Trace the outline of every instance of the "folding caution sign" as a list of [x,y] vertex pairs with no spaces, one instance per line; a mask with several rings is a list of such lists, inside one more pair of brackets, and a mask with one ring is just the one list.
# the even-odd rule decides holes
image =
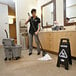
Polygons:
[[59,49],[58,59],[57,63],[57,67],[60,67],[60,64],[64,65],[66,70],[70,69],[69,68],[69,64],[73,65],[72,64],[71,51],[69,39],[63,38],[62,40],[61,38]]

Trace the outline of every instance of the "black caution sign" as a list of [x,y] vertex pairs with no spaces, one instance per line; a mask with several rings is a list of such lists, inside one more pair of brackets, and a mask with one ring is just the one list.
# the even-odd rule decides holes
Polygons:
[[60,64],[64,65],[66,70],[70,69],[69,68],[69,64],[73,65],[72,64],[71,52],[69,39],[63,38],[62,40],[61,38],[59,49],[58,59],[57,63],[57,67],[60,67]]

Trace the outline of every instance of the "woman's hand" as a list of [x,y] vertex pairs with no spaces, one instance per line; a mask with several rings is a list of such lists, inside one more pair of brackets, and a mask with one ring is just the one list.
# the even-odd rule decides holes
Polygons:
[[38,35],[38,31],[37,32],[36,30],[35,35]]

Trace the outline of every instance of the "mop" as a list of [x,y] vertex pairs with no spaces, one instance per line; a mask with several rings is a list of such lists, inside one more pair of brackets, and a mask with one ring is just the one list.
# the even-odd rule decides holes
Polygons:
[[47,61],[52,60],[52,59],[49,54],[44,54],[46,55],[40,58],[38,58],[38,60],[43,61]]

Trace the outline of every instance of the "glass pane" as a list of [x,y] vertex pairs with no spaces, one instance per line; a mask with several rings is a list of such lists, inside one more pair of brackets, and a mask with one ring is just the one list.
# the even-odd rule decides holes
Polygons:
[[53,3],[52,3],[48,5],[44,7],[43,8],[43,26],[48,26],[53,25]]
[[72,22],[76,22],[76,0],[66,0],[66,17],[70,18],[71,23]]

